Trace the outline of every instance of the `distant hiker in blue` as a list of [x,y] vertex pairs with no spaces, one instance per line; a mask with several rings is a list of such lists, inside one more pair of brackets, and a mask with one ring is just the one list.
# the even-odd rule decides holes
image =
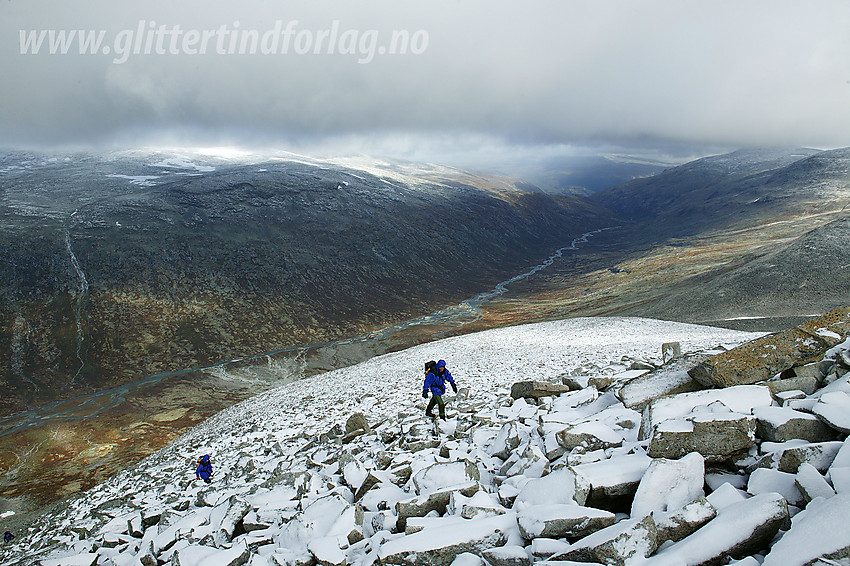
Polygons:
[[446,420],[445,404],[442,397],[445,394],[446,388],[445,384],[447,380],[456,394],[457,392],[457,387],[451,374],[446,368],[446,362],[440,359],[438,362],[430,361],[425,364],[425,370],[426,374],[424,382],[422,396],[427,400],[429,390],[433,396],[427,406],[425,413],[427,417],[433,417],[432,411],[436,404],[441,419]]
[[9,543],[14,537],[10,531],[6,531],[4,534],[4,542]]
[[211,476],[213,472],[212,465],[210,461],[210,457],[207,453],[200,458],[196,471],[196,479],[202,479],[206,483],[211,483]]

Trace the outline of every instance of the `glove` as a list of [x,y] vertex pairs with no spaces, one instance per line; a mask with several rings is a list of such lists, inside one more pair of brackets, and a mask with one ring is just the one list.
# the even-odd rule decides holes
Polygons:
[[428,395],[427,391],[423,391],[422,395],[423,399],[428,399]]
[[454,382],[450,382],[450,384],[452,388],[454,393],[457,394],[458,390],[458,389],[455,383]]

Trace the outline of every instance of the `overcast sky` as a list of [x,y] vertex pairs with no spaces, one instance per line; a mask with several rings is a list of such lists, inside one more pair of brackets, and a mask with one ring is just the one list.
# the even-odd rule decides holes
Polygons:
[[[41,146],[228,145],[365,151],[415,155],[423,153],[497,151],[512,147],[619,145],[637,147],[788,145],[831,147],[850,145],[850,1],[828,1],[466,0],[150,1],[0,0],[0,146],[8,148]],[[66,55],[48,53],[50,37],[46,32],[38,55],[31,52],[42,30],[105,30],[97,54],[80,54],[75,36]],[[408,37],[407,53],[388,53],[394,30]],[[199,52],[206,31],[206,53]],[[20,52],[29,39],[29,54]]]

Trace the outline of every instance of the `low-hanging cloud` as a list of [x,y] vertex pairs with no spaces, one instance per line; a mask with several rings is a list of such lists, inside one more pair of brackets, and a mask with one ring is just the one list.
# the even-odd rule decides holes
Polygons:
[[[343,1],[127,3],[50,0],[6,0],[0,7],[0,71],[0,144],[5,146],[133,143],[167,138],[185,141],[248,144],[319,144],[323,140],[402,136],[409,138],[499,139],[508,144],[616,143],[645,140],[734,145],[850,145],[850,5],[842,0],[809,3],[776,1],[733,2],[496,0],[347,0]],[[103,31],[103,41],[95,54],[78,54],[79,40],[64,54],[48,54],[49,30]],[[41,53],[32,53],[33,42],[45,31]],[[26,39],[31,52],[20,53]]]

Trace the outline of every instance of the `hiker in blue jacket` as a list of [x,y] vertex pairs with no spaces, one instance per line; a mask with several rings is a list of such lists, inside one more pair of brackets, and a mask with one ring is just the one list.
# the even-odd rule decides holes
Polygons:
[[202,479],[206,483],[211,483],[211,476],[213,471],[209,455],[205,454],[199,459],[199,463],[196,470],[196,479]]
[[429,390],[432,396],[427,406],[425,413],[427,417],[433,417],[432,411],[435,405],[438,407],[440,418],[446,421],[445,403],[442,397],[445,393],[446,388],[445,384],[447,380],[456,394],[457,392],[457,387],[451,373],[447,370],[445,360],[440,360],[435,363],[431,361],[425,364],[426,372],[422,394],[423,398],[427,399]]

